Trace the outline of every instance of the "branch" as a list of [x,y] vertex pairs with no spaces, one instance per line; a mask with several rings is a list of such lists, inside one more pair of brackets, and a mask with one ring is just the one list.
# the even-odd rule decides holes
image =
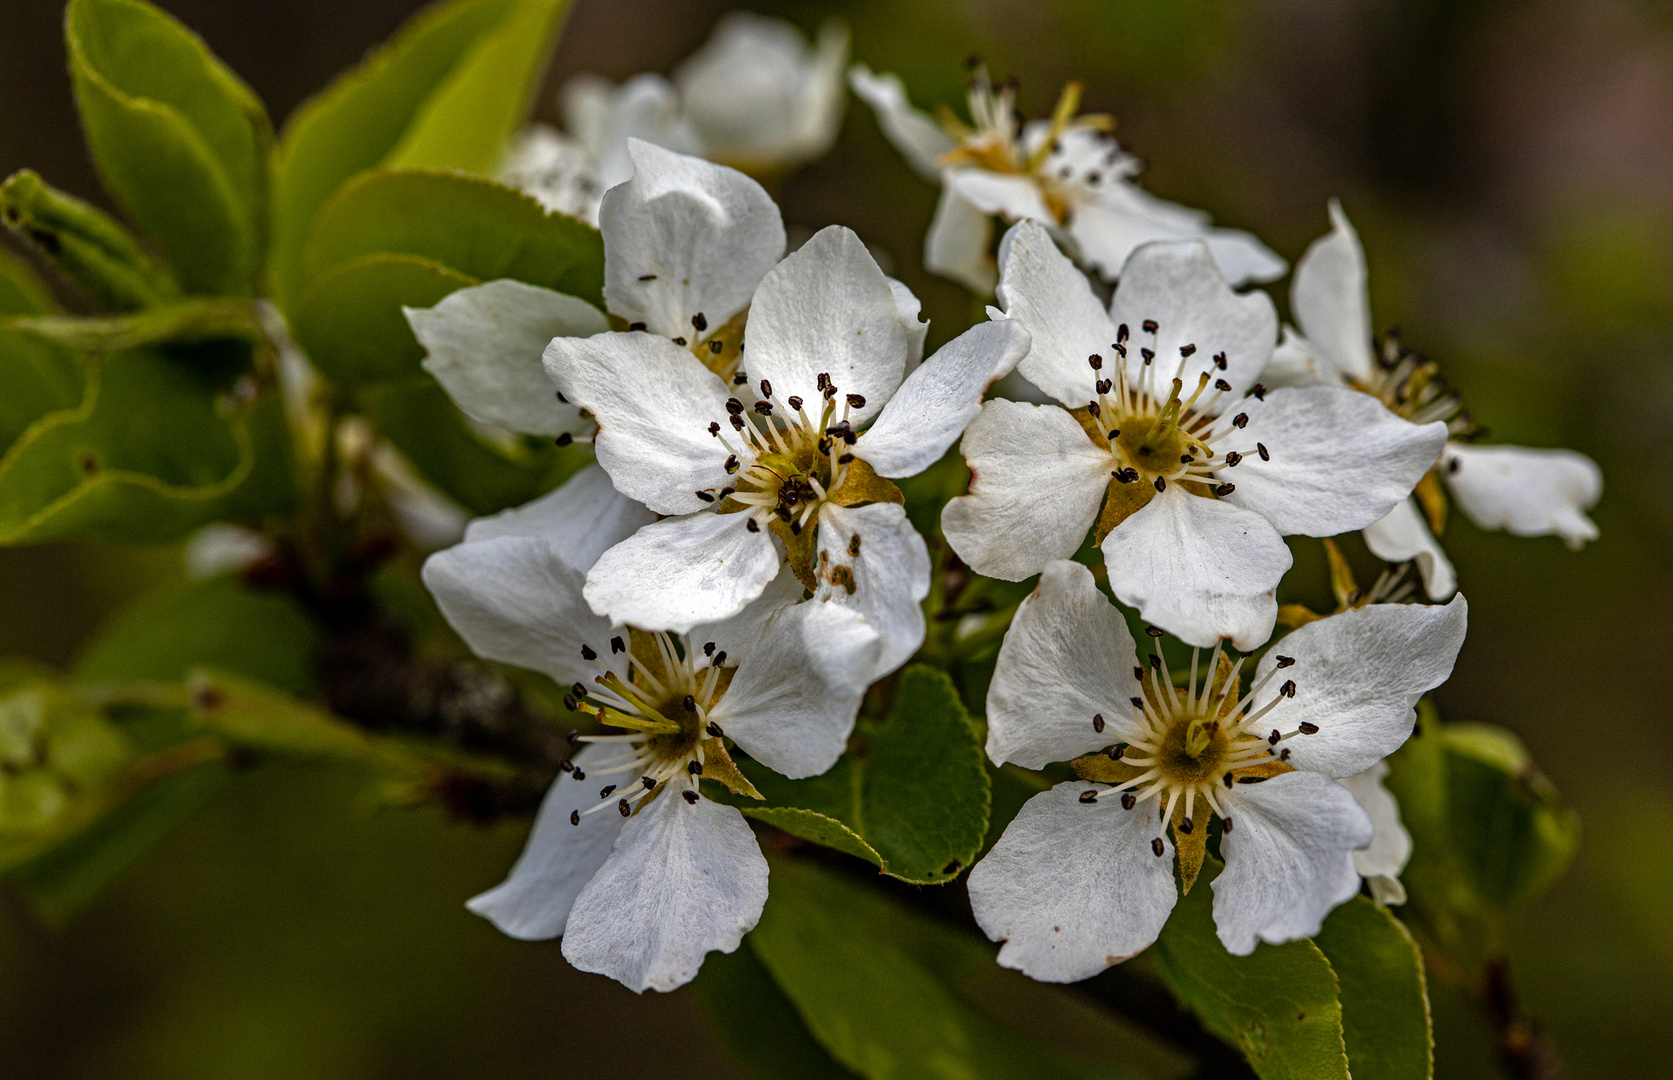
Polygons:
[[1564,1080],[1566,1074],[1553,1046],[1534,1022],[1523,1012],[1511,982],[1507,961],[1500,959],[1489,962],[1484,977],[1482,992],[1488,1014],[1497,1035],[1501,1065],[1512,1080]]

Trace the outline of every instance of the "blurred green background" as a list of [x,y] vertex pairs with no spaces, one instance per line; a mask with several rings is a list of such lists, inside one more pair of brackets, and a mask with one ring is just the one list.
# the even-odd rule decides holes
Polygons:
[[[1437,695],[1444,717],[1499,723],[1519,733],[1586,822],[1581,855],[1565,879],[1515,926],[1511,963],[1524,996],[1578,1078],[1673,1074],[1673,738],[1666,719],[1673,694],[1673,484],[1655,480],[1658,450],[1673,441],[1673,6],[1658,2],[1455,0],[1131,0],[872,0],[853,3],[752,5],[812,28],[827,14],[849,22],[857,60],[902,74],[919,103],[958,102],[966,53],[981,53],[997,76],[1019,75],[1025,112],[1046,113],[1066,78],[1086,82],[1088,107],[1116,113],[1122,143],[1147,161],[1146,187],[1259,234],[1292,262],[1326,226],[1325,200],[1339,195],[1368,247],[1377,329],[1400,325],[1409,344],[1439,359],[1497,440],[1579,448],[1603,465],[1602,539],[1577,555],[1556,542],[1481,533],[1456,513],[1445,537],[1473,613],[1457,674]],[[669,1069],[684,1077],[737,1077],[689,991],[643,997],[567,968],[555,944],[513,943],[464,910],[462,900],[499,879],[522,841],[515,824],[484,832],[429,811],[365,815],[347,776],[269,765],[234,786],[66,929],[43,929],[11,896],[0,896],[0,1076],[226,1078],[569,1077]],[[835,151],[779,190],[791,224],[853,226],[925,300],[934,346],[969,323],[972,302],[958,287],[922,274],[918,253],[936,196],[883,141],[868,109],[855,102]],[[415,0],[160,0],[256,87],[278,119],[417,8]],[[69,664],[104,615],[176,565],[179,553],[65,545],[0,552],[0,651]],[[0,22],[0,176],[28,164],[71,193],[101,199],[78,129],[64,68],[58,0],[5,0]],[[579,0],[555,63],[542,112],[567,76],[666,70],[698,45],[728,4],[706,0]],[[1464,1003],[1437,990],[1438,1076],[1489,1075],[1492,1053]],[[1303,598],[1324,595],[1321,559],[1308,540],[1286,589]]]

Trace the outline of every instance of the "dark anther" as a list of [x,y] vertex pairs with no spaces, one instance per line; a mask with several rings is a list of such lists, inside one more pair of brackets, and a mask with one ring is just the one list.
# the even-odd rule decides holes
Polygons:
[[1235,467],[1242,459],[1242,455],[1234,450],[1225,454],[1225,467]]
[[1319,726],[1310,722],[1301,722],[1298,726],[1301,733],[1305,735],[1315,734],[1320,730]]
[[718,436],[721,429],[718,422],[711,422],[708,426],[708,430],[711,436]]
[[1233,820],[1229,817],[1222,818],[1222,824],[1223,832],[1228,833],[1233,830]]
[[[1136,696],[1134,696],[1130,698],[1130,703],[1136,708],[1141,710],[1146,706],[1143,698]],[[1140,671],[1138,675],[1142,676],[1142,671]]]
[[1223,774],[1222,778],[1224,785],[1228,789],[1232,787],[1234,781],[1231,773],[1228,772]]
[[734,455],[729,455],[725,465],[725,471],[729,474],[737,472],[740,467],[739,459]]
[[1217,485],[1214,489],[1214,492],[1217,497],[1224,497],[1235,491],[1235,484],[1228,482]]
[[748,381],[748,377],[746,372],[739,371],[735,373],[732,379],[733,385],[740,386],[747,385]]
[[1101,408],[1098,402],[1094,400],[1088,403],[1088,411],[1091,416],[1095,418],[1099,417],[1101,413]]
[[679,336],[672,339],[673,343],[681,347],[685,347],[688,343],[686,338],[682,336]]
[[692,759],[688,764],[687,768],[689,773],[695,776],[702,775],[703,771],[703,766],[699,761]]
[[584,643],[581,648],[581,654],[586,661],[594,661],[597,657],[597,653]]
[[655,779],[650,776],[646,775],[641,777],[641,784],[646,791],[654,790],[656,783]]
[[1156,653],[1150,653],[1147,657],[1152,668],[1158,671],[1161,669],[1161,657]]
[[687,712],[695,712],[697,707],[694,696],[689,694],[684,696],[682,705]]
[[707,733],[713,737],[718,738],[723,737],[723,731],[719,724],[712,721],[707,724],[706,729]]
[[1182,357],[1188,357],[1194,354],[1197,349],[1196,344],[1187,344],[1180,347],[1180,353]]
[[1283,669],[1292,666],[1296,662],[1294,658],[1282,655],[1276,656],[1276,668]]
[[1276,745],[1281,738],[1281,733],[1276,729],[1272,729],[1267,739],[1269,745]]
[[702,650],[705,656],[711,656],[714,654],[716,647],[716,643],[712,641],[704,643]]
[[650,273],[639,276],[638,280],[643,282],[646,281],[652,281],[657,279],[657,275],[653,273]]
[[1223,378],[1215,379],[1214,385],[1216,389],[1223,392],[1231,392],[1232,386],[1228,381]]
[[707,503],[712,503],[716,500],[714,495],[705,491],[698,490],[695,493],[699,499]]
[[1101,370],[1103,363],[1103,359],[1101,355],[1097,354],[1090,354],[1088,360],[1090,367],[1094,370]]
[[705,315],[700,312],[691,317],[690,323],[696,331],[701,332],[706,331],[708,324]]
[[770,381],[766,379],[762,379],[759,383],[759,388],[761,396],[765,398],[773,396]]
[[555,437],[555,444],[560,447],[564,447],[573,443],[574,439],[572,433],[564,432]]
[[[1133,675],[1135,679],[1141,681],[1144,677],[1144,671],[1142,667],[1136,666],[1133,669]],[[1137,702],[1140,700],[1135,698],[1134,701]]]
[[1453,457],[1448,459],[1446,466],[1448,474],[1457,474],[1461,465],[1461,458]]
[[1102,181],[1102,174],[1097,171],[1088,172],[1086,179],[1089,184],[1096,186]]
[[850,464],[854,459],[854,455],[851,453],[844,453],[838,457],[838,464]]
[[617,806],[620,813],[624,818],[630,816],[632,811],[631,805],[626,798],[622,798],[618,802]]
[[820,372],[816,378],[816,388],[821,391],[825,390],[830,383],[830,377],[828,373]]
[[626,652],[626,646],[624,640],[620,635],[611,637],[611,648],[612,654]]
[[849,554],[854,557],[858,557],[861,549],[861,536],[857,533],[852,535],[848,547]]
[[1162,857],[1165,850],[1163,841],[1159,836],[1152,841],[1151,847],[1154,854],[1158,857]]
[[1257,442],[1257,453],[1263,461],[1270,461],[1270,455],[1264,444]]
[[1182,834],[1188,835],[1192,833],[1194,826],[1193,820],[1189,817],[1184,817],[1180,823],[1180,830]]
[[801,521],[797,520],[789,522],[790,530],[793,536],[799,536],[803,528]]
[[580,822],[580,814],[578,810],[572,810],[570,817],[570,822],[572,826],[578,826]]
[[567,773],[573,771],[574,766],[571,760],[567,758],[562,758],[558,764],[560,771]]
[[1151,334],[1157,333],[1158,329],[1158,323],[1154,320],[1144,320],[1141,325],[1144,332]]
[[787,403],[792,410],[800,411],[803,405],[803,399],[797,396],[791,396],[787,399]]
[[1247,413],[1240,413],[1235,416],[1233,420],[1233,426],[1240,429],[1245,427],[1249,419]]
[[1107,433],[1107,438],[1112,442],[1121,435],[1121,430],[1117,428],[1115,429],[1110,429]]
[[758,414],[766,416],[770,416],[773,411],[773,406],[771,402],[763,400],[759,400],[753,403],[753,410]]
[[754,533],[759,532],[760,528],[758,521],[754,518],[750,518],[747,523],[746,526],[747,531]]
[[1101,733],[1105,728],[1105,722],[1101,714],[1095,714],[1092,720],[1092,724],[1095,732]]
[[1166,488],[1166,483],[1163,477],[1158,476],[1154,479],[1153,484],[1157,492],[1164,492]]
[[722,489],[718,494],[718,498],[723,500],[736,492],[736,487],[729,486]]
[[1288,747],[1281,751],[1279,756],[1281,761],[1288,762],[1291,755],[1291,751]]
[[724,343],[719,340],[711,340],[708,344],[708,348],[712,354],[720,354],[724,349]]
[[1192,463],[1196,460],[1193,454],[1181,454],[1180,459],[1182,464],[1188,464]]
[[853,393],[849,393],[845,397],[846,402],[849,407],[856,409],[860,409],[864,408],[866,404],[866,400],[863,395]]
[[1123,344],[1118,342],[1112,344],[1112,347],[1121,358],[1125,359],[1128,355],[1126,346]]
[[1124,810],[1131,810],[1136,804],[1136,796],[1132,793],[1124,793],[1121,799],[1121,803]]
[[573,778],[577,781],[584,781],[586,773],[582,769],[576,768],[573,772]]
[[1218,369],[1223,371],[1228,369],[1228,362],[1225,352],[1219,352],[1213,358],[1213,362]]
[[607,798],[616,790],[616,785],[610,784],[601,789],[599,797],[602,799]]
[[1117,341],[1123,343],[1127,341],[1129,337],[1129,330],[1127,324],[1123,323],[1118,326],[1117,333]]
[[574,696],[566,694],[563,699],[564,704],[566,709],[571,712],[577,711],[578,707],[578,703]]
[[1250,393],[1258,399],[1263,402],[1267,389],[1263,384],[1258,383],[1251,389]]
[[648,325],[644,322],[634,322],[629,324],[628,331],[645,331]]
[[1147,365],[1153,360],[1155,355],[1154,350],[1141,347],[1140,351],[1143,362]]
[[713,666],[720,667],[724,665],[727,657],[726,650],[720,650],[715,656],[713,662]]
[[734,414],[730,416],[730,424],[735,430],[740,432],[744,430],[745,426],[745,422],[741,415]]
[[1095,386],[1096,392],[1100,394],[1106,394],[1110,392],[1113,387],[1113,381],[1108,379],[1104,379],[1096,381]]
[[1279,692],[1282,696],[1293,699],[1296,693],[1296,683],[1292,680],[1287,680],[1280,688]]
[[1158,638],[1162,636],[1163,632],[1161,629],[1155,626],[1146,626],[1145,631],[1147,635],[1153,638]]
[[697,792],[689,790],[682,792],[682,796],[688,804],[695,805],[699,800],[699,796]]
[[1125,744],[1117,744],[1110,747],[1107,752],[1107,755],[1111,761],[1121,760],[1124,754],[1126,748]]
[[743,403],[735,397],[727,399],[726,408],[728,412],[735,415],[740,414],[744,411]]

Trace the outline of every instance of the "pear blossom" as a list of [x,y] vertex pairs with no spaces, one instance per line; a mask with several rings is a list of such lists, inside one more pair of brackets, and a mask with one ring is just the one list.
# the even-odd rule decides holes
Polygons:
[[596,224],[603,193],[633,175],[627,141],[633,137],[676,152],[704,157],[758,175],[777,175],[825,154],[835,139],[843,114],[848,35],[841,23],[826,22],[811,48],[790,22],[736,11],[720,20],[710,40],[676,69],[673,80],[649,72],[616,86],[597,76],[583,75],[568,82],[560,95],[565,130],[538,123],[525,128],[511,143],[497,175],[502,181],[534,196],[548,209]]
[[1406,902],[1407,894],[1399,876],[1411,856],[1413,843],[1401,820],[1398,802],[1384,784],[1389,768],[1386,759],[1362,772],[1338,781],[1353,795],[1374,826],[1371,842],[1353,855],[1355,869],[1365,880],[1375,901],[1382,905],[1398,905]]
[[1276,622],[1275,586],[1292,561],[1282,535],[1330,536],[1375,522],[1406,497],[1441,449],[1446,426],[1411,424],[1365,396],[1336,386],[1267,390],[1255,381],[1273,353],[1278,318],[1265,293],[1235,294],[1202,241],[1154,242],[1140,246],[1127,262],[1107,312],[1043,226],[1028,220],[1011,229],[1000,249],[1005,268],[992,317],[1013,319],[1028,329],[1033,344],[1016,371],[1061,405],[989,400],[963,437],[962,451],[973,473],[969,494],[951,500],[942,513],[942,529],[953,550],[979,574],[1018,582],[1077,552],[1093,525],[1116,597],[1191,645],[1207,647],[1225,637],[1244,650],[1266,641]]
[[1060,560],[1048,565],[1035,592],[1021,605],[1000,652],[988,697],[988,756],[1030,768],[1072,758],[1082,779],[1059,784],[1029,800],[968,880],[975,918],[990,938],[1004,943],[998,962],[1046,982],[1082,980],[1147,948],[1156,938],[1178,898],[1171,855],[1179,857],[1182,882],[1188,891],[1201,869],[1211,818],[1219,818],[1224,869],[1213,882],[1213,911],[1219,939],[1232,954],[1248,955],[1260,941],[1279,943],[1315,935],[1328,912],[1360,889],[1355,854],[1374,842],[1373,819],[1341,782],[1373,769],[1410,735],[1419,697],[1448,678],[1466,631],[1467,607],[1461,596],[1444,606],[1376,605],[1324,618],[1292,632],[1261,658],[1245,691],[1239,678],[1246,657],[1196,649],[1180,686],[1158,648],[1141,664],[1123,618],[1080,564]]
[[1082,264],[1113,281],[1136,246],[1159,239],[1203,238],[1224,274],[1235,284],[1271,280],[1284,274],[1287,264],[1246,231],[1210,227],[1208,215],[1151,196],[1133,181],[1141,166],[1108,133],[1114,122],[1105,115],[1077,115],[1081,91],[1078,82],[1067,85],[1050,120],[1019,122],[1013,85],[993,86],[984,66],[974,71],[968,95],[969,125],[947,115],[939,121],[911,106],[899,77],[856,65],[849,73],[854,92],[872,106],[886,135],[919,174],[942,184],[942,195],[925,242],[924,267],[983,295],[993,292],[996,275],[991,249],[993,216],[1012,222],[1029,219],[1051,224],[1072,243]]
[[[588,575],[585,595],[594,610],[620,622],[679,631],[742,611],[787,565],[807,588],[859,609],[885,638],[884,663],[896,667],[915,651],[925,632],[920,605],[929,588],[929,560],[889,478],[912,476],[940,458],[976,413],[986,385],[1012,368],[1027,348],[1027,333],[1015,322],[996,321],[975,326],[907,373],[914,348],[899,294],[853,231],[832,225],[774,267],[754,290],[738,366],[727,378],[659,328],[555,339],[545,351],[546,369],[563,396],[597,419],[596,456],[619,490],[664,517],[604,554]],[[659,248],[647,243],[620,262],[623,277],[667,274]],[[718,263],[688,271],[721,275],[728,267]]]
[[1602,473],[1590,458],[1570,450],[1487,445],[1474,441],[1480,433],[1433,363],[1401,348],[1391,336],[1381,353],[1374,349],[1364,253],[1358,237],[1337,201],[1330,202],[1331,232],[1313,243],[1296,268],[1291,302],[1300,330],[1287,329],[1264,379],[1273,385],[1345,385],[1376,397],[1395,412],[1419,422],[1445,422],[1452,435],[1419,492],[1424,500],[1406,499],[1363,531],[1369,548],[1389,562],[1416,561],[1431,599],[1445,598],[1456,588],[1456,574],[1434,534],[1444,520],[1444,502],[1437,476],[1467,516],[1482,529],[1503,528],[1518,536],[1557,535],[1576,550],[1599,535],[1596,525],[1585,514],[1602,496]]
[[740,616],[685,634],[645,632],[594,615],[582,597],[585,570],[603,550],[652,518],[648,511],[617,493],[602,470],[590,465],[562,487],[528,506],[472,522],[462,543],[427,559],[422,576],[452,627],[483,657],[539,670],[569,687],[566,704],[623,734],[578,736],[582,748],[550,788],[522,854],[505,882],[467,905],[514,938],[563,938],[563,954],[579,969],[608,975],[634,990],[671,990],[693,978],[709,950],[732,951],[758,919],[767,894],[768,867],[741,812],[703,797],[703,780],[754,795],[727,750],[734,743],[764,765],[795,778],[828,770],[844,749],[879,650],[879,635],[852,608],[800,599],[802,587],[790,576]]

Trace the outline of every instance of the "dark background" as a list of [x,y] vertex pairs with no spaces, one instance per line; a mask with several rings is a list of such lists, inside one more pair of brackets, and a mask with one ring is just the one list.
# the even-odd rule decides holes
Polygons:
[[[1148,162],[1147,187],[1258,233],[1292,262],[1326,226],[1325,200],[1340,195],[1369,248],[1377,329],[1399,323],[1409,343],[1441,359],[1476,415],[1503,441],[1575,447],[1597,458],[1607,476],[1599,542],[1575,555],[1556,542],[1479,533],[1457,514],[1445,537],[1472,608],[1470,640],[1440,701],[1445,717],[1501,723],[1519,733],[1586,821],[1582,853],[1566,879],[1516,925],[1512,962],[1525,996],[1579,1078],[1673,1074],[1673,738],[1671,734],[1673,481],[1662,473],[1673,432],[1673,6],[1649,1],[1139,0],[874,0],[847,4],[756,4],[812,28],[827,13],[847,19],[858,60],[903,74],[917,101],[958,103],[965,54],[981,52],[998,75],[1019,74],[1025,111],[1048,112],[1063,79],[1084,79],[1089,107],[1116,113],[1122,142]],[[556,1077],[665,1072],[686,1077],[735,1077],[688,991],[637,998],[612,982],[569,970],[555,944],[513,943],[464,910],[462,900],[499,879],[522,841],[519,826],[483,832],[429,812],[364,814],[350,777],[270,766],[227,793],[64,931],[42,929],[13,898],[0,898],[0,1075],[26,1077],[309,1078]],[[418,7],[409,0],[161,0],[260,92],[277,121]],[[926,301],[934,347],[973,317],[968,295],[921,272],[918,252],[936,195],[884,143],[867,108],[854,102],[836,151],[778,191],[790,223],[852,225]],[[177,564],[178,552],[58,545],[0,552],[0,649],[68,664],[106,613]],[[99,198],[65,77],[58,0],[4,0],[0,23],[0,175],[27,164],[72,193]],[[568,75],[666,70],[701,42],[727,4],[670,0],[580,0],[560,49],[541,111]],[[1437,990],[1440,1077],[1483,1075],[1490,1059],[1468,1008]],[[1323,587],[1316,543],[1304,541],[1288,589],[1317,596]]]

